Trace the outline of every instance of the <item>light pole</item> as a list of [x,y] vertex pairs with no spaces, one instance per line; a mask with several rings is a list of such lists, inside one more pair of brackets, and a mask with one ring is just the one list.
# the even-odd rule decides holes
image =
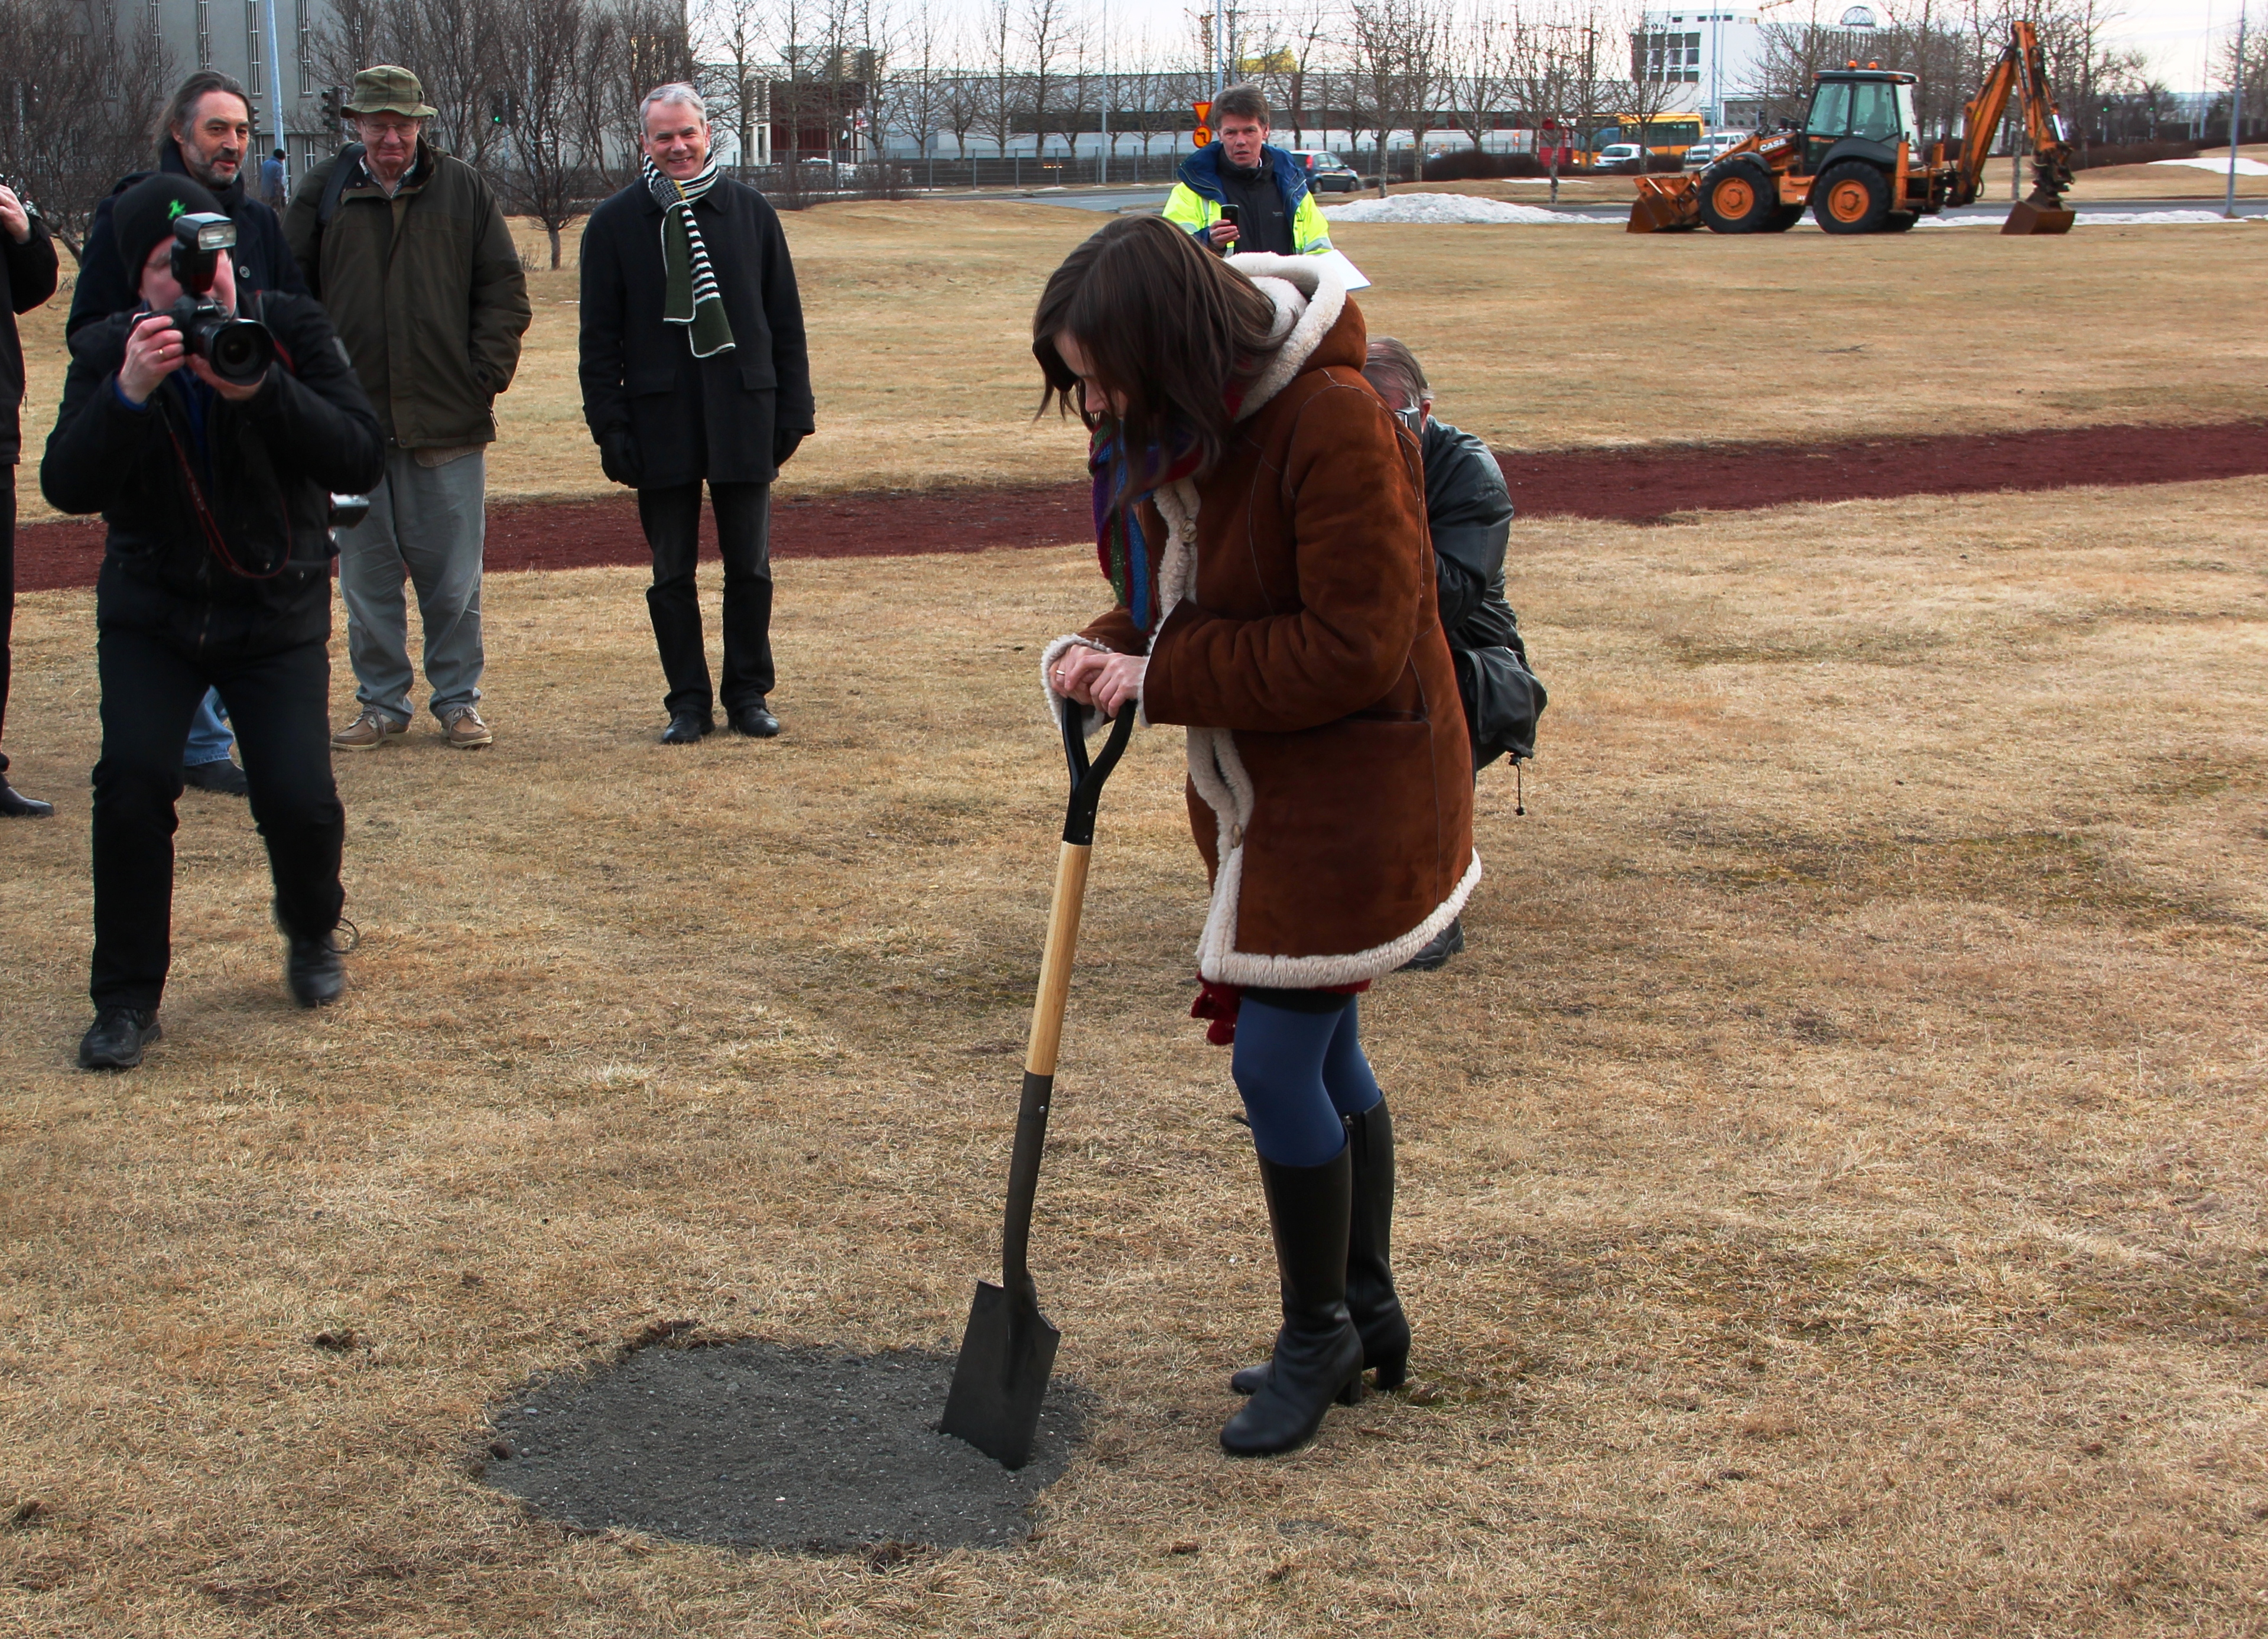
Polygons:
[[2245,52],[2249,9],[2241,6],[2235,69],[2232,79],[2229,122],[2229,155],[2224,215],[2231,219],[2235,217],[2235,184],[2242,106],[2246,81]]
[[[264,11],[270,63],[270,109],[273,126],[273,148],[285,148],[284,86],[284,68],[280,48],[276,0],[265,0]],[[261,173],[255,168],[254,195],[260,193],[256,180]],[[286,195],[290,192],[287,159]],[[264,153],[260,160],[263,167],[267,157]],[[295,51],[294,73],[297,67]]]

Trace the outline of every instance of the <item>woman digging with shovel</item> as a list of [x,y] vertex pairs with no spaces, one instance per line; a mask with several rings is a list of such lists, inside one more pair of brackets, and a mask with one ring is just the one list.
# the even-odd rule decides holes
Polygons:
[[1358,993],[1404,963],[1456,916],[1481,873],[1470,843],[1472,772],[1453,663],[1437,615],[1418,448],[1364,380],[1365,324],[1341,287],[1307,257],[1214,257],[1160,218],[1117,220],[1073,252],[1050,278],[1034,320],[1034,349],[1053,399],[1092,429],[1099,552],[1118,602],[1083,632],[1049,644],[1042,670],[1054,711],[1071,700],[1109,714],[1138,704],[1145,721],[1186,726],[1191,825],[1212,884],[1198,956],[1211,1039],[1234,1044],[1233,1071],[1254,1135],[1279,1269],[1284,1318],[1271,1361],[1231,1379],[1251,1399],[1220,1431],[1232,1455],[1281,1453],[1312,1439],[1332,1400],[1357,1399],[1366,1366],[1384,1388],[1404,1380],[1410,1334],[1389,1270],[1394,1168],[1391,1120],[1359,1044]]

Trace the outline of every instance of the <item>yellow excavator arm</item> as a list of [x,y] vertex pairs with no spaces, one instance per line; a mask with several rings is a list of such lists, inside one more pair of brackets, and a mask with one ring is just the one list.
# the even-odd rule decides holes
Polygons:
[[2013,23],[2011,41],[1976,97],[1964,106],[1962,137],[1950,203],[1970,203],[1982,191],[1990,151],[2012,95],[2019,97],[2034,169],[2034,186],[2029,195],[2016,208],[2004,231],[2014,233],[2059,232],[2068,228],[2070,213],[2062,207],[2062,195],[2073,183],[2067,134],[2051,90],[2033,23],[2019,18]]

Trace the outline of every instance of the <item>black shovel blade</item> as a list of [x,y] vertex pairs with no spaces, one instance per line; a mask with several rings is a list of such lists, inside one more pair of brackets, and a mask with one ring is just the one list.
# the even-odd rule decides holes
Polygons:
[[1012,1471],[1024,1466],[1031,1455],[1060,1334],[1040,1311],[1033,1289],[1012,1295],[998,1284],[978,1283],[940,1429],[964,1440]]

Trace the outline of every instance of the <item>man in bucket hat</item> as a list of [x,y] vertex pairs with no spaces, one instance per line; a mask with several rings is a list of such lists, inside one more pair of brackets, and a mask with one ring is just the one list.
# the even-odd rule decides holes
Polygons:
[[449,746],[470,749],[491,745],[494,735],[477,709],[484,659],[479,612],[484,530],[485,447],[496,438],[492,401],[511,384],[531,313],[524,272],[494,191],[474,169],[423,140],[423,122],[435,113],[409,70],[383,64],[357,72],[346,108],[360,140],[303,178],[286,216],[285,234],[310,286],[327,306],[387,438],[387,470],[363,524],[340,532],[340,580],[360,712],[332,739],[340,749],[372,750],[406,733],[412,717],[404,577],[414,585],[420,606],[428,702]]

